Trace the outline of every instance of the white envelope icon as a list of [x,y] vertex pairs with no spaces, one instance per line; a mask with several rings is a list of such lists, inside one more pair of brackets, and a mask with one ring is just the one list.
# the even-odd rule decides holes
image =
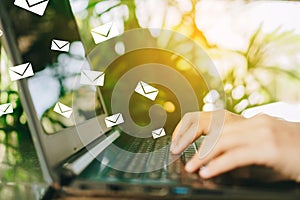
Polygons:
[[15,5],[29,11],[39,15],[42,16],[44,13],[46,9],[49,2],[49,0],[15,0],[14,5]]
[[87,85],[102,86],[104,85],[104,81],[105,75],[103,72],[97,71],[83,70],[81,73],[81,77],[80,84]]
[[124,123],[124,121],[123,117],[121,113],[117,113],[117,114],[112,115],[105,118],[105,123],[107,127],[107,128],[118,125]]
[[13,113],[13,105],[10,103],[6,103],[8,104],[4,104],[0,105],[0,116],[7,114],[9,114]]
[[135,89],[135,93],[136,92],[146,97],[147,98],[151,99],[153,101],[155,100],[157,96],[159,91],[155,88],[148,84],[142,81],[139,81]]
[[121,34],[120,33],[117,26],[112,22],[102,25],[97,27],[91,30],[91,33],[93,37],[95,43],[98,44],[105,41],[117,36]]
[[59,102],[57,103],[56,104],[53,110],[53,111],[67,118],[71,118],[70,117],[72,113],[72,108],[69,107]]
[[156,139],[162,137],[166,135],[164,128],[160,128],[152,131],[152,135],[153,139]]
[[51,50],[53,50],[65,52],[69,52],[70,46],[70,42],[68,41],[59,40],[53,39],[51,43]]
[[23,79],[34,75],[33,69],[31,63],[24,63],[26,64],[17,65],[19,66],[10,67],[9,70],[10,79],[13,81]]

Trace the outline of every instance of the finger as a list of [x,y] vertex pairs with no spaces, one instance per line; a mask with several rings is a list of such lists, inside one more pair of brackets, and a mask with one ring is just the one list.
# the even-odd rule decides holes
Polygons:
[[185,170],[190,173],[192,173],[196,171],[200,168],[205,165],[205,161],[202,159],[200,159],[198,153],[196,153],[187,163],[185,166]]
[[225,149],[229,147],[229,145],[221,145],[219,146],[214,148],[214,150],[209,154],[210,155],[204,158],[206,159],[201,159],[199,155],[199,153],[196,153],[191,159],[185,166],[185,169],[186,171],[191,173],[194,172],[203,166],[207,163],[212,159],[217,156],[223,153]]
[[[206,133],[208,130],[210,119],[211,113],[207,112],[207,113],[194,112],[196,113],[190,113],[185,115],[180,123],[176,128],[173,134],[173,138],[171,146],[171,149],[176,149],[177,144],[181,143],[183,141],[190,141],[190,143],[189,144],[197,138],[203,133]],[[184,147],[188,144],[184,143],[183,145]]]
[[189,113],[185,114],[176,127],[172,135],[172,142],[175,138],[179,137],[180,133],[182,133],[186,132],[191,125],[192,125],[195,120],[194,118],[195,114],[193,113]]
[[244,147],[238,147],[230,150],[218,156],[209,162],[205,167],[201,168],[200,172],[199,173],[202,178],[211,178],[239,167],[245,166],[253,164],[258,164],[256,163],[257,157],[257,153],[254,152],[252,148]]
[[[213,113],[212,120],[210,126],[211,127],[204,140],[201,144],[201,147],[199,153],[199,157],[202,158],[206,157],[212,150],[216,144],[219,139],[224,127],[224,123],[226,119],[224,110],[218,110],[220,111],[216,111]],[[228,122],[227,125],[229,124]]]
[[[249,142],[248,137],[244,137],[246,136],[237,131],[237,130],[236,126],[229,126],[231,127],[226,127],[223,132],[219,139],[216,143],[214,147],[207,155],[208,156],[202,157],[200,159],[201,145],[198,152],[198,153],[193,156],[191,160],[187,163],[185,167],[186,171],[190,172],[194,172],[214,158],[218,156],[224,152],[237,147],[241,146],[245,146]],[[250,134],[245,133],[249,136]]]
[[173,154],[178,154],[185,150],[195,139],[197,136],[197,128],[198,128],[194,123],[186,132],[183,136],[176,140],[172,141],[171,149],[170,149]]
[[199,131],[201,127],[203,132],[204,133],[208,133],[209,128],[211,120],[213,119],[216,121],[224,122],[223,121],[224,116],[226,121],[232,121],[230,122],[236,121],[242,118],[244,118],[239,115],[238,115],[228,112],[225,110],[216,110],[218,111],[208,112],[193,112],[185,114],[182,119],[176,127],[173,133],[172,137],[172,141],[175,140],[183,135],[191,125],[195,123],[199,125]]

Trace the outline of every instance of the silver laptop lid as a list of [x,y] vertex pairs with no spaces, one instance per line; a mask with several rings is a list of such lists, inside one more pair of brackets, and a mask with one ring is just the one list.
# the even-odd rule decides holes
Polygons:
[[[91,68],[85,57],[85,50],[81,41],[77,28],[69,3],[65,0],[56,5],[54,1],[50,1],[47,5],[45,12],[42,17],[31,11],[23,9],[14,5],[13,2],[7,2],[6,5],[1,5],[2,21],[2,25],[6,32],[6,44],[16,70],[15,76],[18,81],[24,108],[28,117],[28,121],[45,179],[49,182],[60,180],[54,169],[61,162],[77,152],[100,136],[111,130],[104,125],[104,118],[108,115],[104,104],[101,93],[97,85],[93,86],[80,84],[83,69],[88,70]],[[7,13],[3,10],[7,7]],[[24,69],[24,73],[19,72]]]

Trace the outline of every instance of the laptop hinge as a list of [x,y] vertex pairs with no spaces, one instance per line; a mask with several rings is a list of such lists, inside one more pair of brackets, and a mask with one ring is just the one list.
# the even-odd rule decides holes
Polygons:
[[66,162],[68,163],[63,164],[63,168],[61,173],[63,182],[60,184],[64,185],[68,184],[71,179],[75,176],[79,175],[83,170],[91,164],[93,160],[111,144],[117,139],[121,136],[119,131],[114,131],[113,133],[108,136],[102,141],[96,145],[91,148],[88,149],[88,151],[76,159],[71,162]]

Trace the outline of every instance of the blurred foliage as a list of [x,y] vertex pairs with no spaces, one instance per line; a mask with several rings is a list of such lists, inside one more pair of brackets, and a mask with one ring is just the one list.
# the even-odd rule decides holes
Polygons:
[[[191,5],[191,9],[184,9],[180,1],[170,0],[166,0],[163,16],[156,20],[163,20],[160,27],[170,29],[183,34],[192,39],[204,49],[216,64],[222,78],[226,95],[226,99],[222,99],[225,103],[224,107],[229,110],[236,113],[241,113],[248,108],[273,102],[279,100],[297,100],[292,97],[298,86],[294,83],[299,83],[300,77],[298,55],[300,51],[300,36],[291,31],[283,31],[280,27],[272,32],[266,33],[262,31],[262,23],[253,34],[248,43],[248,47],[245,52],[223,49],[215,45],[211,45],[208,41],[204,33],[197,27],[195,19],[196,8],[198,1],[188,1]],[[151,22],[157,15],[149,15],[149,11],[153,10],[149,1],[141,0],[132,1],[124,0],[108,1],[90,0],[84,9],[77,13],[76,15],[82,37],[89,50],[95,47],[91,38],[90,34],[87,30],[107,22],[108,18],[111,20],[123,21],[124,25],[124,31],[147,26],[143,20],[139,18],[138,12],[144,12],[150,26]],[[180,22],[172,26],[167,23],[168,15],[168,8],[174,9],[181,14]],[[191,49],[189,55],[197,63],[197,52]],[[278,58],[282,58],[289,61],[289,66],[281,62]],[[213,105],[202,108],[208,110],[220,107]],[[204,102],[206,104],[216,104],[216,102]],[[237,64],[235,61],[237,59],[243,60]],[[100,5],[106,8],[99,11]],[[245,4],[252,3],[248,1],[244,1]],[[284,90],[289,86],[289,91]],[[226,67],[229,63],[230,67]],[[77,1],[73,0],[74,4]],[[144,6],[141,10],[141,5]]]
[[[37,157],[34,148],[28,127],[27,120],[22,107],[16,83],[13,83],[8,80],[8,68],[11,64],[5,52],[0,43],[0,81],[0,104],[12,103],[14,112],[11,114],[0,116],[0,182],[42,182],[42,176]],[[0,194],[2,191],[1,186],[0,188]]]
[[[227,72],[223,78],[223,80],[227,97],[226,101],[227,105],[226,108],[234,112],[239,113],[248,108],[252,107],[277,101],[282,99],[282,95],[286,95],[287,99],[291,99],[286,88],[287,85],[294,85],[294,88],[288,88],[293,93],[297,93],[298,84],[300,83],[299,62],[297,57],[300,50],[300,36],[295,34],[294,31],[283,31],[279,28],[270,33],[263,33],[260,26],[250,39],[248,48],[245,52],[235,51],[235,53],[240,55],[244,58],[246,62],[245,66],[235,66]],[[276,58],[283,57],[288,60],[291,66],[290,67],[286,64],[280,64]],[[234,95],[235,90],[239,90],[240,95]]]

